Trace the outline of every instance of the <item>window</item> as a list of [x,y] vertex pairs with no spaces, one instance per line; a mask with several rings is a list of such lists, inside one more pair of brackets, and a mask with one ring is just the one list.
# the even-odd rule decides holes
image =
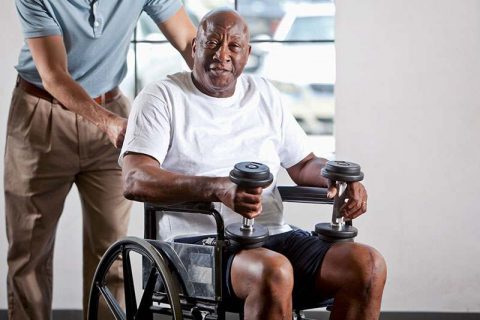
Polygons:
[[[192,21],[198,26],[199,21],[209,10],[222,6],[234,8],[246,19],[251,31],[252,54],[244,72],[262,75],[271,80],[281,93],[284,101],[300,124],[311,138],[313,147],[320,145],[321,150],[314,150],[323,155],[333,153],[335,60],[334,29],[335,8],[333,2],[328,0],[198,0],[183,0],[185,7]],[[129,71],[122,85],[122,89],[132,98],[148,83],[162,78],[168,74],[189,69],[182,58],[160,32],[154,22],[143,13],[138,22],[128,55],[128,63]]]
[[290,30],[285,39],[286,40],[292,40],[307,41],[318,37],[325,40],[334,40],[334,16],[301,16],[296,18],[292,25]]

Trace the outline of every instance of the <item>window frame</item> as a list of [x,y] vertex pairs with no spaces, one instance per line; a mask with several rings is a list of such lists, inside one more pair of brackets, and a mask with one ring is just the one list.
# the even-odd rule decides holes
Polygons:
[[[139,80],[138,75],[137,44],[165,44],[170,42],[167,40],[141,40],[137,39],[137,26],[135,26],[133,37],[130,43],[133,45],[134,59],[134,97],[138,95],[139,91],[138,84]],[[335,39],[329,39],[321,40],[323,39],[300,40],[278,40],[271,38],[273,39],[251,39],[250,42],[251,44],[260,43],[278,43],[285,44],[308,43],[335,43]],[[238,11],[238,0],[234,0],[234,9]],[[332,1],[322,1],[325,2],[334,2]],[[188,5],[183,4],[187,7]]]

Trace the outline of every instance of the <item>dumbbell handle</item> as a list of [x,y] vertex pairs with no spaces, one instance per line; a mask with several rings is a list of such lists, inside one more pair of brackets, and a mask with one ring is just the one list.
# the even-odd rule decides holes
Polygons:
[[242,222],[242,224],[241,229],[247,231],[251,231],[253,230],[254,220],[253,218],[251,219],[243,217]]
[[345,204],[346,190],[347,186],[346,182],[338,181],[337,180],[336,186],[337,190],[337,194],[334,198],[333,210],[332,214],[332,218],[331,222],[332,226],[340,228],[344,225],[344,219],[340,211],[341,207]]

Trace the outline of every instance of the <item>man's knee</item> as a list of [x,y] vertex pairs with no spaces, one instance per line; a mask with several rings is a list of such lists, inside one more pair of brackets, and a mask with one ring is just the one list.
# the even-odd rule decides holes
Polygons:
[[321,271],[320,287],[327,285],[329,291],[336,292],[340,290],[345,293],[365,297],[381,294],[386,280],[387,267],[384,258],[378,251],[371,247],[362,244],[354,243],[340,243],[333,246],[326,255]]
[[284,292],[291,292],[293,289],[294,280],[293,275],[293,269],[288,259],[283,256],[279,255],[273,258],[264,259],[266,260],[263,263],[263,269],[261,275],[261,287],[266,291],[270,293],[278,292],[278,290],[282,290]]
[[368,296],[375,293],[375,291],[382,290],[386,279],[386,271],[387,269],[385,261],[382,255],[375,249],[366,245],[354,244],[349,252],[347,260],[348,262],[348,276],[346,285],[352,288],[363,295]]
[[261,249],[254,253],[252,250],[242,252],[236,256],[232,270],[232,281],[235,287],[244,293],[236,292],[239,297],[243,298],[254,293],[261,294],[265,297],[270,297],[287,294],[290,296],[293,289],[293,269],[287,258],[280,254],[265,249]]

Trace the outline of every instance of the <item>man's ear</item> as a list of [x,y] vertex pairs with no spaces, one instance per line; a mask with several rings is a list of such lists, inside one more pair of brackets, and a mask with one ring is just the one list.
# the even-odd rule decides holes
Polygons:
[[196,50],[197,37],[196,39],[196,37],[192,39],[192,56],[195,54]]
[[251,50],[252,48],[250,44],[248,47],[248,54],[249,56],[251,54]]

